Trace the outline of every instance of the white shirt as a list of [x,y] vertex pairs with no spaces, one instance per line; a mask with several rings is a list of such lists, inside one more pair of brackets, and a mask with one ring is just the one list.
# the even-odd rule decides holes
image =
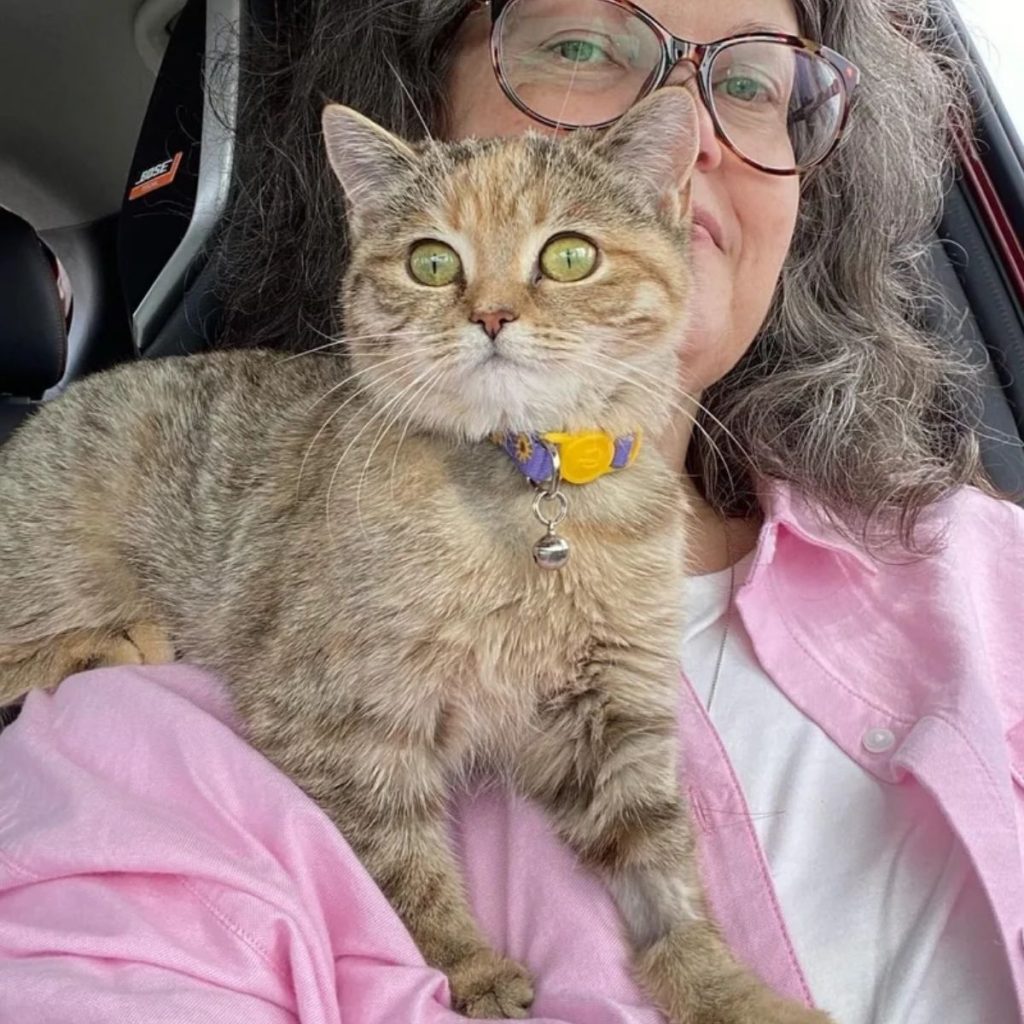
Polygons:
[[[1014,991],[991,909],[966,853],[927,793],[912,779],[888,786],[867,773],[782,694],[760,667],[739,615],[733,609],[710,714],[742,787],[791,938],[816,1004],[842,1024],[1018,1024]],[[707,706],[726,619],[731,573],[727,570],[685,580],[686,626],[681,646],[682,667],[698,698]],[[739,589],[754,559],[751,553],[736,566],[735,591]]]

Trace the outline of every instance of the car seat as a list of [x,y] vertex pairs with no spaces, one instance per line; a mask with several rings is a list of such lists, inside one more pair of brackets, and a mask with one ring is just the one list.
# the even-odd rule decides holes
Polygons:
[[58,289],[54,262],[33,227],[13,212],[0,208],[0,397],[0,439],[10,432],[37,407],[45,392],[62,380],[67,359],[67,334],[64,308]]

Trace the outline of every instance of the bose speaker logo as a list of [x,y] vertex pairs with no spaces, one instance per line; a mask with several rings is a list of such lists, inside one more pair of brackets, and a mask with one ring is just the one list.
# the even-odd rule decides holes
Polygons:
[[128,200],[134,200],[153,191],[170,184],[175,178],[183,153],[179,151],[174,156],[143,171],[136,182],[132,186],[128,195]]

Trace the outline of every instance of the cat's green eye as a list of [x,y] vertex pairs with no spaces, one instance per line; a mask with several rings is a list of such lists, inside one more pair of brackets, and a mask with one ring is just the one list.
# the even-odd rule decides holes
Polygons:
[[408,264],[409,272],[414,279],[427,286],[439,287],[451,284],[461,273],[461,261],[455,250],[441,241],[425,241],[416,244],[410,252]]
[[569,283],[579,281],[589,276],[597,266],[598,254],[596,246],[589,240],[581,236],[565,235],[551,240],[542,250],[540,258],[540,268],[545,276],[557,282]]

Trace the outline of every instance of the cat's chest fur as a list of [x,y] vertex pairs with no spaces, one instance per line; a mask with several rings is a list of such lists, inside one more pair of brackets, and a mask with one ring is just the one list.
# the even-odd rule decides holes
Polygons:
[[[671,657],[680,624],[679,586],[683,562],[682,495],[653,451],[626,470],[583,487],[566,486],[570,513],[559,529],[572,546],[568,566],[548,572],[533,564],[532,546],[545,530],[531,512],[535,492],[502,452],[487,445],[454,446],[422,438],[386,454],[381,464],[394,464],[401,484],[400,501],[377,505],[362,531],[350,529],[346,558],[335,563],[338,645],[371,635],[381,658],[368,674],[364,658],[347,683],[367,702],[405,719],[405,729],[434,733],[454,767],[466,761],[513,762],[519,747],[540,727],[542,708],[572,692],[587,693],[600,666],[615,657],[636,661],[635,687],[674,671]],[[336,511],[353,523],[359,518],[354,506]]]

